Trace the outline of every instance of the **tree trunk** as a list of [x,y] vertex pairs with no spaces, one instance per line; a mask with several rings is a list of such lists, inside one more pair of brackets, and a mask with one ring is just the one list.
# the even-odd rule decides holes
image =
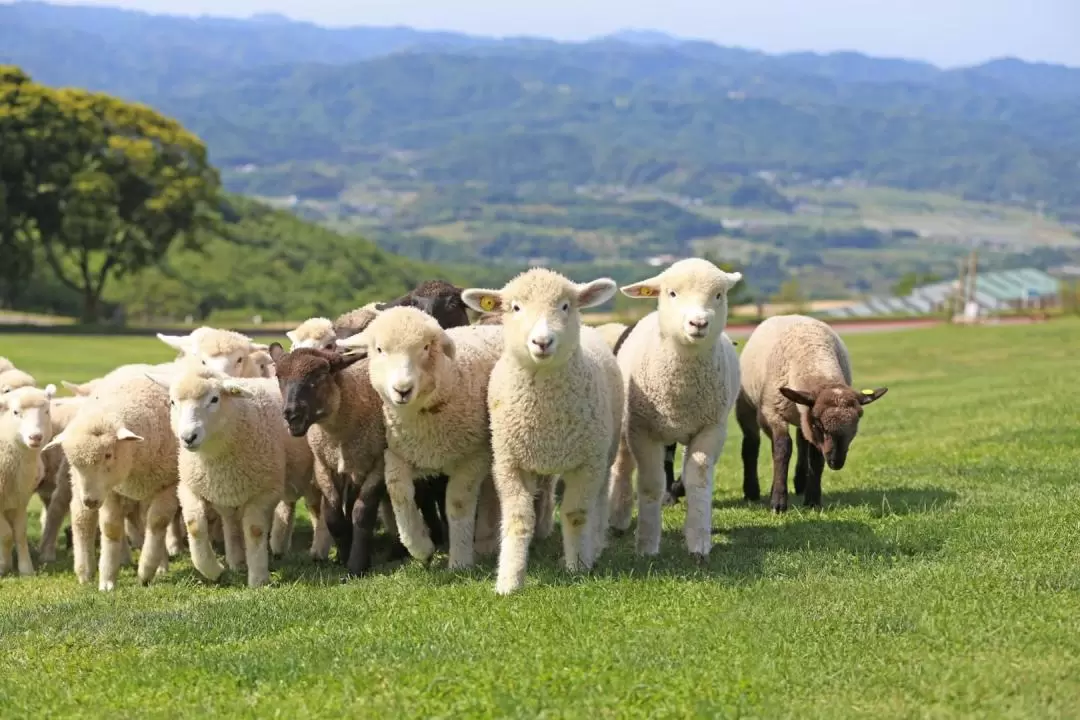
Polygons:
[[85,324],[94,324],[98,322],[100,309],[99,304],[101,288],[94,288],[91,284],[87,284],[83,289],[83,306],[81,322]]

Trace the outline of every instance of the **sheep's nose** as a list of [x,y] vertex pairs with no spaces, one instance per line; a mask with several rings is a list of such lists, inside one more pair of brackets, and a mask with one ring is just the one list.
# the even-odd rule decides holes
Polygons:
[[546,352],[552,345],[555,339],[551,337],[533,337],[530,341],[533,346],[534,346],[542,353]]
[[192,431],[182,434],[181,439],[185,446],[189,447],[193,445],[196,441],[198,437],[198,433],[195,431]]
[[706,318],[697,318],[689,320],[689,324],[696,329],[703,330],[707,328],[709,324],[709,320]]
[[29,444],[36,447],[36,446],[41,444],[43,440],[43,434],[39,432],[31,433],[27,438]]
[[398,382],[393,385],[393,389],[400,395],[407,395],[411,392],[413,388],[413,384],[410,382]]

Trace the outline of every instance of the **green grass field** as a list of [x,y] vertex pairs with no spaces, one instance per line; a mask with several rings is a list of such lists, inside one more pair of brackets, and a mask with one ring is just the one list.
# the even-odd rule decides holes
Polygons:
[[[532,553],[526,590],[507,599],[494,596],[493,558],[471,572],[450,573],[441,555],[430,570],[412,562],[342,585],[336,567],[315,567],[301,555],[310,535],[298,533],[291,561],[273,566],[275,586],[252,591],[232,572],[222,587],[207,585],[183,558],[155,587],[137,588],[132,568],[124,568],[115,594],[77,585],[68,552],[33,579],[0,579],[0,717],[348,716],[353,717],[1076,717],[1080,708],[1080,414],[1074,401],[1080,322],[1064,320],[1040,325],[991,328],[946,328],[849,337],[858,385],[889,385],[890,394],[869,408],[845,471],[825,474],[823,511],[795,509],[782,518],[741,502],[740,433],[734,422],[717,475],[714,519],[716,547],[706,568],[691,563],[681,542],[683,506],[665,509],[665,542],[659,559],[637,559],[630,537],[614,539],[591,577],[571,577],[559,568],[560,542],[554,537]],[[84,380],[121,362],[169,359],[169,350],[154,339],[25,337],[0,336],[0,352],[46,381]]]

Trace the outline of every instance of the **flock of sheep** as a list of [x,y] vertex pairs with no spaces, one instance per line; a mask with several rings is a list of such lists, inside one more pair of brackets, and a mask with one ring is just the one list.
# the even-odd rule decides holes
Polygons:
[[[33,377],[0,357],[0,575],[10,571],[13,549],[19,574],[34,573],[27,537],[27,506],[35,492],[44,504],[39,562],[54,562],[58,532],[70,510],[75,571],[80,582],[92,582],[96,542],[100,533],[99,589],[112,590],[133,546],[139,546],[138,579],[146,585],[187,545],[196,570],[213,582],[225,571],[214,547],[222,544],[229,569],[246,568],[250,587],[269,582],[269,556],[289,552],[296,501],[305,499],[314,527],[310,556],[324,561],[336,545],[338,560],[357,576],[371,569],[374,534],[381,519],[396,555],[428,560],[446,542],[450,568],[470,567],[476,554],[499,553],[496,592],[506,595],[523,587],[530,543],[553,532],[555,507],[560,506],[565,565],[571,571],[588,570],[600,557],[609,535],[629,529],[637,468],[637,552],[650,556],[659,553],[662,504],[686,497],[685,541],[689,553],[702,559],[710,553],[713,470],[725,443],[732,408],[743,433],[744,496],[759,499],[757,465],[761,431],[773,442],[772,509],[787,510],[787,479],[792,447],[788,425],[796,426],[795,488],[810,506],[820,505],[822,467],[842,468],[865,406],[887,390],[853,390],[849,355],[841,339],[825,323],[799,315],[774,317],[758,325],[739,358],[726,332],[728,291],[742,278],[700,258],[678,261],[657,276],[620,289],[628,297],[656,301],[657,309],[633,325],[584,326],[580,312],[611,300],[617,285],[609,278],[578,284],[549,269],[531,268],[499,290],[458,287],[430,280],[396,301],[365,306],[331,321],[314,317],[287,334],[292,348],[262,345],[237,332],[201,327],[184,336],[157,336],[180,353],[172,363],[125,365],[85,384],[64,383],[74,397],[57,398],[55,385],[37,388]],[[674,445],[685,446],[682,479],[673,481]]]

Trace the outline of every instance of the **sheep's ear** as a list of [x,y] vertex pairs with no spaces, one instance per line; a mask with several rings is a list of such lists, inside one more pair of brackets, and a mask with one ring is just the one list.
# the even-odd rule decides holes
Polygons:
[[123,426],[121,426],[116,434],[117,440],[122,441],[130,441],[143,442],[144,438],[138,435],[129,429]]
[[230,396],[236,397],[253,398],[254,394],[252,390],[247,387],[243,384],[234,380],[226,380],[222,382],[221,388],[223,393]]
[[724,272],[722,274],[726,283],[726,289],[729,290],[742,280],[743,276],[741,272],[734,272],[730,273]]
[[447,332],[442,332],[439,339],[442,352],[447,359],[454,360],[456,353],[456,347],[454,342]]
[[803,405],[813,407],[815,400],[814,395],[810,393],[793,389],[782,385],[779,390],[782,395],[792,402]]
[[[269,347],[268,351],[271,358],[276,364],[286,353],[282,345],[274,341]],[[291,331],[286,334],[290,336],[290,340],[294,343],[297,342],[292,338],[293,333]]]
[[601,278],[591,282],[576,285],[578,297],[577,304],[579,308],[591,308],[603,304],[612,298],[618,289],[615,281],[609,278]]
[[66,431],[60,433],[53,436],[50,441],[43,446],[42,451],[43,452],[51,448],[60,446],[64,440]]
[[333,375],[362,360],[366,358],[366,351],[362,353],[352,352],[343,354],[335,353],[329,360],[329,372]]
[[44,392],[47,398],[50,400],[56,395],[57,389],[55,385],[50,383],[44,388]]
[[469,307],[476,311],[483,313],[487,313],[498,312],[504,310],[504,301],[501,292],[497,290],[478,288],[470,288],[462,291],[461,296],[464,303]]
[[345,338],[339,338],[336,342],[338,348],[343,351],[343,355],[360,359],[368,356],[369,350],[370,338],[365,330]]
[[874,389],[864,389],[860,390],[859,395],[860,405],[866,405],[872,403],[884,395],[888,390],[887,386]]
[[[297,342],[299,342],[299,338],[297,334],[294,330],[286,331],[286,337],[294,347]],[[270,345],[272,346],[278,343],[274,343]]]
[[187,353],[190,342],[190,335],[169,335],[158,333],[157,338],[174,349],[182,353]]
[[60,384],[75,396],[84,396],[90,394],[83,385],[62,380]]
[[620,290],[625,296],[637,299],[650,299],[658,297],[660,293],[660,283],[658,278],[655,277],[622,287]]
[[156,384],[164,388],[169,389],[171,382],[171,378],[167,375],[159,373],[143,373],[147,378]]

